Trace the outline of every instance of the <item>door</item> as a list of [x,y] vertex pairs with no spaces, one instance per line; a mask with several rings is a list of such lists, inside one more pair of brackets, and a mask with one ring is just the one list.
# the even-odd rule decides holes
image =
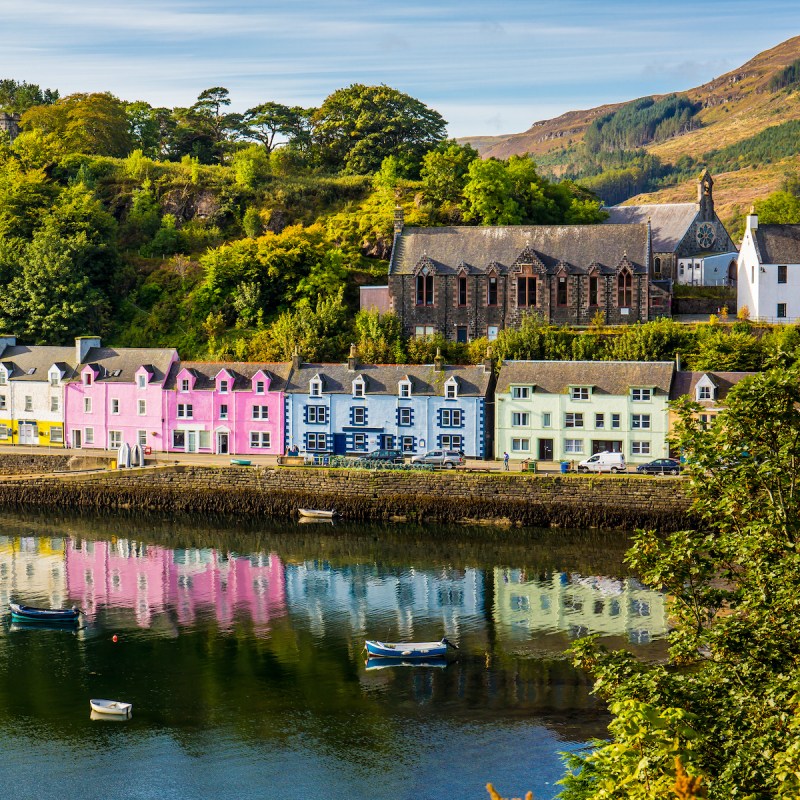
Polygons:
[[544,461],[553,461],[553,439],[538,439],[538,459]]
[[72,447],[76,449],[81,448],[82,444],[81,434],[81,430],[76,429],[72,431]]
[[468,343],[468,331],[467,326],[456,326],[456,341],[459,343]]
[[192,453],[197,452],[197,431],[187,431],[187,452]]
[[333,448],[334,455],[344,455],[347,451],[347,443],[346,445],[347,435],[342,433],[336,433],[332,436],[334,441]]
[[220,454],[227,455],[229,452],[229,436],[228,432],[217,432],[217,453]]
[[19,422],[19,443],[24,444],[33,445],[38,443],[38,430],[37,423],[33,422]]

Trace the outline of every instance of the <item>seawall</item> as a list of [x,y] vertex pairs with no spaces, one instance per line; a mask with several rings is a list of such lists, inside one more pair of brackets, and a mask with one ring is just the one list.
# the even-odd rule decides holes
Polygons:
[[456,522],[462,520],[484,520],[536,526],[622,528],[656,527],[662,530],[675,530],[690,525],[690,502],[681,479],[623,476],[548,476],[519,473],[409,472],[305,468],[172,466],[114,471],[4,478],[0,483],[0,507],[40,506],[148,511],[279,516],[294,516],[298,507],[336,509],[343,518],[354,520],[407,519],[421,521]]

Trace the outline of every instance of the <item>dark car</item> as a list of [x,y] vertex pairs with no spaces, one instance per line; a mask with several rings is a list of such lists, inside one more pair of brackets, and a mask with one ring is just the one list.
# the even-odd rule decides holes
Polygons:
[[682,469],[680,462],[674,459],[666,458],[661,459],[657,459],[646,464],[637,466],[637,472],[642,474],[671,475],[679,475]]
[[387,463],[402,464],[404,460],[402,451],[394,449],[379,449],[359,457],[358,460],[360,463],[373,462],[382,462]]

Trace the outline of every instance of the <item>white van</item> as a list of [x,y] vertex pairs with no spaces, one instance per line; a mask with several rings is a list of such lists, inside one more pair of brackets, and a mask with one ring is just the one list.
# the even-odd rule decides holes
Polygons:
[[593,472],[609,472],[613,473],[626,472],[627,470],[624,454],[620,452],[614,452],[604,451],[594,455],[578,464],[577,471],[582,473]]

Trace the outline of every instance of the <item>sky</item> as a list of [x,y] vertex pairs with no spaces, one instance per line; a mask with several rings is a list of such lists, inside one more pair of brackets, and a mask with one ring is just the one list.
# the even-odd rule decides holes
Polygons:
[[266,101],[317,107],[330,92],[353,83],[386,84],[416,97],[444,115],[451,137],[523,132],[536,120],[547,119],[566,111],[694,87],[746,62],[758,53],[800,33],[800,3],[795,0],[707,0],[703,3],[685,0],[414,0],[226,0],[171,0],[78,0],[0,0],[1,77],[23,80],[59,90],[62,96],[75,92],[108,91],[126,100],[144,100],[156,106],[189,106],[206,87],[223,86],[231,92],[231,110],[240,111]]

